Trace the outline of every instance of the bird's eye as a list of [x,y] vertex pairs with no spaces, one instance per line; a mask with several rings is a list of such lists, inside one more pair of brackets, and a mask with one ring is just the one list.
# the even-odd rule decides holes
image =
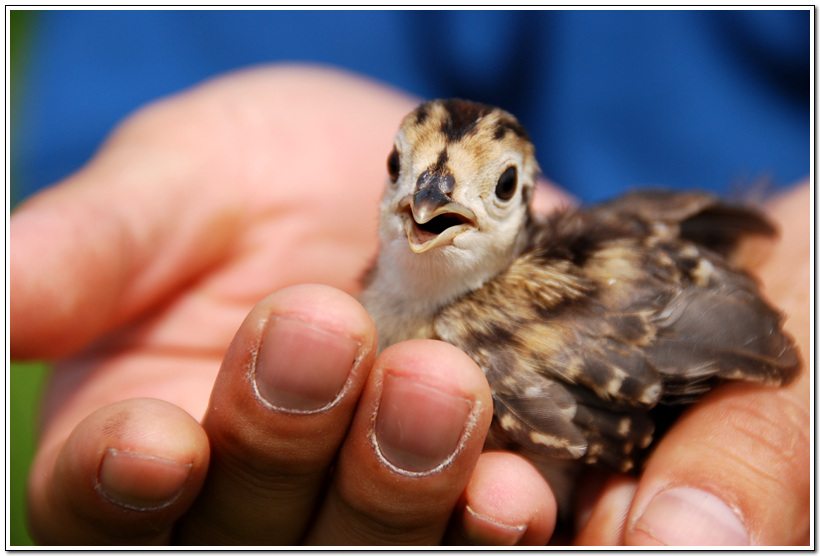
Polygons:
[[515,193],[517,185],[517,170],[515,166],[511,166],[505,170],[499,178],[495,189],[495,193],[498,198],[503,201],[507,201],[511,199]]
[[399,154],[395,145],[388,157],[387,162],[387,166],[388,172],[391,182],[396,183],[398,179],[400,167],[400,161]]

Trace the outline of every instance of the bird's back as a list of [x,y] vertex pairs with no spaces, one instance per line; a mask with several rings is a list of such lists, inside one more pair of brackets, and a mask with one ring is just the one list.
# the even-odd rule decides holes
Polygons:
[[623,472],[639,465],[652,441],[655,427],[653,409],[659,404],[691,403],[722,379],[781,384],[793,378],[800,363],[791,339],[782,330],[782,316],[763,300],[756,281],[728,261],[740,239],[748,234],[773,235],[774,229],[763,216],[751,209],[721,203],[710,195],[698,193],[640,192],[582,211],[568,211],[530,223],[529,244],[509,268],[484,285],[441,310],[433,323],[437,337],[463,348],[482,367],[493,390],[496,415],[490,443],[497,446],[515,447],[540,455],[602,464]]

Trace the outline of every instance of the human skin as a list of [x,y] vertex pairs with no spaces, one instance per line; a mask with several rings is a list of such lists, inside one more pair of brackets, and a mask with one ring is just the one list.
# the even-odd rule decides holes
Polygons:
[[[385,179],[384,162],[399,122],[417,101],[377,84],[326,69],[274,66],[230,74],[142,109],[118,127],[86,167],[23,204],[11,218],[10,303],[12,357],[55,359],[55,370],[44,399],[42,431],[29,482],[29,524],[36,541],[48,544],[435,544],[442,543],[545,544],[553,533],[556,511],[550,488],[528,463],[512,453],[480,453],[492,410],[489,388],[476,364],[452,346],[432,341],[406,342],[376,355],[374,326],[355,299],[361,274],[376,252],[376,209]],[[653,496],[673,485],[708,491],[731,507],[724,540],[747,540],[758,545],[808,543],[808,380],[806,372],[782,390],[736,384],[719,388],[685,416],[662,441],[639,480],[614,478],[588,496],[577,544],[654,544],[675,530],[674,495],[658,503],[669,532],[642,514]],[[791,315],[785,325],[808,354],[808,186],[801,186],[774,203],[771,213],[784,234],[757,270],[769,298]],[[543,212],[570,201],[554,187],[540,187],[535,202]],[[419,416],[440,416],[434,432]]]

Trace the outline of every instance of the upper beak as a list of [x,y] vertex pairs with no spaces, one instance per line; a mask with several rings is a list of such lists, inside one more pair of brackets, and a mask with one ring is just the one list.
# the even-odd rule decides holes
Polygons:
[[409,202],[412,219],[407,219],[406,230],[411,249],[416,253],[420,253],[442,244],[451,242],[454,237],[471,226],[475,226],[476,218],[474,212],[453,200],[449,194],[453,190],[454,182],[451,174],[445,176],[435,175],[420,179],[415,194],[411,197]]

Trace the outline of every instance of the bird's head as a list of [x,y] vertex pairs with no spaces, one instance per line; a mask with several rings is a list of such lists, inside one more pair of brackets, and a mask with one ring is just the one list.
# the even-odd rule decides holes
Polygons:
[[463,100],[435,100],[423,104],[404,118],[387,161],[389,180],[381,205],[380,234],[382,246],[400,266],[415,269],[445,269],[462,277],[482,282],[504,269],[520,249],[525,236],[522,232],[529,215],[529,203],[538,169],[533,147],[525,130],[511,114],[497,108]]

